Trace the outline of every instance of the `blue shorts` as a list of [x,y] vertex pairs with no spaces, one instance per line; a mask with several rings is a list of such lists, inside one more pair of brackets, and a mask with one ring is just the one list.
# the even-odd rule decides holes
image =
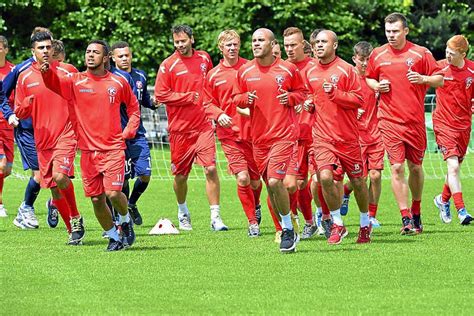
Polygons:
[[19,126],[15,129],[14,135],[16,143],[20,152],[22,160],[24,171],[29,169],[34,170],[39,170],[38,158],[36,149],[35,144],[33,131],[29,129],[24,129]]
[[128,179],[134,178],[136,176],[151,176],[151,158],[150,151],[147,140],[144,135],[138,135],[135,139],[126,141],[127,147],[125,151],[126,158],[125,169],[125,178]]

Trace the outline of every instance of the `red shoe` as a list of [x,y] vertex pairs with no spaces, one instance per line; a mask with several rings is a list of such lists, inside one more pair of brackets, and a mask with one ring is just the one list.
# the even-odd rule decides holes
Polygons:
[[331,228],[331,234],[328,240],[328,244],[339,244],[342,242],[343,238],[347,236],[348,234],[348,232],[345,226],[339,226],[335,224],[333,224]]
[[369,225],[370,226],[360,227],[359,232],[358,238],[356,242],[359,243],[370,243],[371,241],[370,235],[371,233],[371,226]]

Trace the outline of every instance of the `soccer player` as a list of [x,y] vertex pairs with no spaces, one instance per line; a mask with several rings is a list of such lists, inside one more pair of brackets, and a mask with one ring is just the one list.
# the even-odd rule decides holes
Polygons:
[[296,236],[291,219],[288,192],[283,182],[290,163],[291,157],[296,150],[297,124],[294,107],[303,102],[306,96],[306,89],[298,69],[294,65],[273,56],[272,51],[275,38],[273,32],[268,29],[260,28],[255,31],[252,36],[252,49],[255,58],[238,69],[236,85],[234,85],[233,100],[238,107],[250,108],[252,139],[254,147],[254,158],[260,173],[265,181],[272,206],[279,213],[282,223],[282,232],[280,246],[280,252],[293,252],[296,248]]
[[468,147],[471,132],[472,102],[474,98],[474,63],[466,58],[466,54],[469,48],[469,43],[463,35],[455,35],[446,42],[446,59],[438,62],[444,74],[444,86],[436,89],[436,108],[433,114],[433,124],[437,143],[447,164],[448,169],[442,193],[435,197],[434,202],[439,209],[442,222],[449,223],[453,220],[450,210],[450,198],[453,198],[459,220],[462,225],[469,225],[473,218],[466,210],[462,193],[459,171]]
[[[317,227],[314,222],[311,205],[312,198],[308,182],[308,176],[309,156],[312,145],[312,137],[313,115],[306,111],[302,111],[303,107],[303,102],[296,107],[299,132],[299,136],[297,142],[298,146],[297,159],[297,170],[294,175],[289,171],[287,177],[294,177],[295,187],[294,193],[289,189],[290,199],[290,205],[293,212],[296,212],[296,204],[299,204],[300,210],[304,216],[305,222],[301,238],[308,239],[317,231]],[[303,32],[299,28],[293,27],[286,28],[283,33],[284,41],[284,48],[288,58],[287,60],[296,66],[305,81],[305,74],[307,70],[317,64],[313,59],[305,55],[305,48]]]
[[370,224],[368,214],[368,190],[363,178],[363,168],[356,115],[363,102],[359,79],[353,67],[336,55],[338,44],[337,36],[333,31],[324,30],[319,32],[315,39],[314,46],[318,59],[318,63],[307,71],[306,75],[315,108],[316,117],[314,125],[314,154],[319,174],[319,179],[323,189],[323,193],[333,219],[330,236],[328,240],[328,244],[339,244],[348,233],[340,213],[341,197],[335,181],[342,183],[343,173],[336,174],[334,171],[339,169],[345,172],[353,185],[356,199],[360,210],[360,227],[357,243],[370,243]]
[[[0,113],[0,217],[7,217],[7,211],[4,207],[3,202],[3,191],[4,179],[11,174],[14,155],[14,138],[13,127],[9,125],[7,120],[4,117],[2,113]],[[13,69],[14,65],[7,60],[6,57],[9,49],[8,45],[8,41],[4,36],[0,35],[0,80],[3,80],[8,73]],[[5,97],[4,95],[0,102],[2,104]],[[11,105],[13,100],[13,94],[10,100]],[[3,88],[0,89],[3,94]]]
[[[375,49],[370,56],[366,78],[367,84],[374,90],[380,92],[380,98],[378,114],[379,124],[383,142],[391,165],[391,177],[392,189],[400,211],[402,219],[401,234],[408,234],[421,233],[423,229],[421,218],[421,202],[424,180],[422,163],[426,147],[426,137],[424,107],[424,98],[429,87],[437,87],[443,85],[443,77],[430,51],[424,47],[414,44],[406,39],[409,30],[406,17],[399,13],[391,13],[385,19],[385,34],[389,43]],[[405,159],[409,170],[408,183],[405,177]],[[411,208],[408,204],[408,193],[410,189],[412,199]]]
[[216,133],[228,161],[228,166],[231,172],[237,177],[237,193],[248,221],[248,237],[256,237],[260,235],[259,223],[256,214],[256,203],[253,191],[260,186],[260,177],[257,167],[253,158],[252,145],[245,127],[248,118],[237,113],[237,109],[231,98],[233,87],[238,69],[248,61],[239,56],[240,44],[240,37],[235,30],[225,30],[218,35],[218,47],[224,57],[218,65],[208,72],[206,79],[204,105],[207,115],[217,123]]
[[[77,144],[76,137],[69,116],[68,102],[60,96],[45,87],[40,69],[41,65],[50,61],[52,54],[52,38],[48,32],[38,32],[31,37],[32,52],[35,60],[30,68],[20,74],[16,88],[15,105],[15,114],[20,119],[31,117],[35,131],[35,142],[37,150],[42,187],[51,189],[54,204],[58,209],[67,227],[70,245],[77,245],[81,243],[85,233],[82,218],[77,208],[73,184],[68,176],[73,176],[73,166]],[[72,74],[64,68],[62,63],[54,63],[63,77]]]
[[[6,97],[1,105],[3,116],[7,119],[9,124],[15,127],[14,134],[15,140],[21,155],[24,170],[31,169],[32,175],[28,181],[24,196],[24,200],[18,209],[18,213],[13,222],[18,227],[24,229],[34,229],[40,227],[35,214],[34,205],[40,190],[40,176],[37,153],[35,148],[34,133],[31,118],[19,121],[8,102],[8,99],[16,86],[19,74],[29,68],[34,61],[34,56],[15,66],[9,74],[3,79],[3,87]],[[47,28],[41,27],[35,27],[32,32],[31,36],[39,32],[48,32],[52,37],[52,33]]]
[[278,40],[275,39],[274,46],[273,44],[272,50],[272,54],[274,57],[281,58],[281,48],[279,43]]
[[214,135],[211,123],[207,118],[202,104],[203,96],[203,88],[208,71],[212,69],[212,62],[208,53],[192,49],[194,39],[192,29],[186,25],[178,25],[172,28],[172,33],[175,51],[172,55],[163,61],[158,72],[155,87],[155,98],[157,102],[166,104],[169,124],[171,159],[171,167],[174,177],[174,189],[178,204],[178,212],[179,228],[185,230],[192,230],[190,213],[186,201],[188,187],[186,183],[194,161],[204,167],[206,178],[206,192],[210,206],[211,220],[211,228],[216,231],[222,231],[228,229],[221,219],[219,202],[220,198],[220,184],[215,163],[216,148]]
[[[361,88],[364,102],[362,108],[359,109],[357,114],[362,157],[364,162],[365,174],[368,174],[370,180],[369,187],[369,219],[373,228],[377,228],[381,226],[376,217],[381,190],[381,172],[384,166],[384,149],[380,132],[378,128],[377,109],[377,97],[375,91],[369,88],[365,80],[365,76],[369,57],[373,49],[371,44],[365,41],[361,41],[354,46],[353,50],[354,54],[352,58],[355,65],[356,72],[360,79]],[[348,211],[350,194],[353,189],[351,183],[347,182],[344,186],[344,190],[343,201],[341,207],[341,215],[346,215]]]
[[[78,132],[78,146],[81,151],[81,168],[85,195],[91,199],[96,217],[109,238],[108,251],[117,251],[133,244],[135,240],[135,234],[133,228],[133,223],[128,212],[126,196],[121,192],[124,178],[125,158],[125,140],[133,138],[139,125],[140,117],[139,104],[129,85],[122,77],[114,75],[105,69],[110,54],[107,42],[100,40],[93,40],[88,44],[85,54],[86,71],[65,77],[58,76],[58,68],[45,62],[42,66],[43,78],[46,86],[66,99],[74,103],[72,118]],[[122,236],[120,237],[112,217],[111,212],[106,203],[106,196],[110,199],[114,208],[119,214],[119,220]],[[122,132],[120,113],[120,108],[123,103],[126,107],[129,120]]]
[[[146,131],[140,118],[140,124],[134,139],[125,141],[127,146],[126,152],[126,171],[123,191],[129,200],[128,205],[129,212],[135,224],[142,225],[142,218],[136,205],[138,200],[147,188],[150,180],[151,172],[151,158],[150,151],[147,140],[145,136]],[[147,76],[145,72],[132,67],[132,51],[128,43],[124,42],[117,42],[112,45],[112,54],[116,67],[121,70],[130,74],[134,83],[136,96],[141,106],[152,109],[156,109],[150,98],[147,88]],[[129,178],[133,178],[137,176],[131,195],[129,193]],[[124,128],[128,120],[126,116],[126,112],[122,111],[122,125]]]

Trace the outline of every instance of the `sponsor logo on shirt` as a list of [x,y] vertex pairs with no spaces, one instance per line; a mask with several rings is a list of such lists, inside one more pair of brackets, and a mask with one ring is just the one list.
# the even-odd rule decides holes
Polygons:
[[111,104],[115,102],[115,98],[117,91],[115,87],[111,86],[112,87],[107,88],[107,91],[109,95],[109,101]]
[[123,181],[121,182],[114,181],[113,183],[112,181],[112,185],[115,186],[123,186]]
[[93,89],[79,89],[79,92],[82,93],[93,93]]
[[39,86],[39,82],[34,82],[29,84],[28,83],[27,88],[36,87],[34,86]]
[[247,78],[246,80],[247,82],[258,81],[262,79],[259,77],[250,77],[252,78]]
[[471,77],[467,77],[465,81],[466,85],[466,89],[469,89],[473,81],[473,78]]

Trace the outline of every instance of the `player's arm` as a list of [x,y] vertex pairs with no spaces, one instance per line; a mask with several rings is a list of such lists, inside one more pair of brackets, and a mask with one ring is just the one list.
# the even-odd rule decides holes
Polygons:
[[40,66],[41,71],[44,83],[47,88],[51,90],[65,99],[69,102],[72,100],[72,77],[64,76],[60,77],[55,66],[51,66],[46,63]]
[[300,70],[296,70],[293,77],[291,91],[288,91],[288,105],[292,107],[296,107],[297,105],[301,104],[306,100],[308,93],[307,87],[306,86],[299,71]]
[[122,135],[123,139],[130,139],[134,138],[140,123],[140,110],[138,100],[129,85],[124,85],[122,90],[123,96],[122,102],[126,105],[126,109],[127,115],[129,119],[127,124],[123,130]]
[[214,90],[212,87],[212,82],[209,81],[209,75],[208,75],[205,82],[203,92],[203,106],[207,117],[215,121],[217,121],[220,115],[224,113],[224,112],[219,106],[217,99],[214,95]]
[[155,96],[155,100],[168,106],[192,106],[196,104],[199,99],[199,93],[193,91],[181,93],[182,92],[175,92],[172,90],[170,74],[163,64],[159,68],[157,75],[154,92]]
[[4,118],[10,122],[12,120],[9,120],[10,116],[14,114],[9,102],[9,98],[16,86],[18,78],[20,74],[20,69],[23,64],[18,65],[11,70],[3,80],[2,87],[4,94],[4,98],[0,105]]
[[[351,67],[347,77],[342,77],[338,85],[341,88],[334,87],[328,92],[325,90],[329,97],[329,99],[345,110],[353,110],[362,107],[363,103],[363,99],[360,82],[358,77]],[[323,85],[328,84],[326,81]]]
[[145,73],[143,71],[142,73],[145,78],[144,81],[143,95],[141,103],[142,106],[150,109],[155,110],[159,107],[153,104],[152,99],[149,92],[148,91],[147,87],[148,81],[148,79]]
[[31,116],[32,109],[34,100],[33,96],[26,97],[26,95],[24,89],[24,84],[18,83],[16,87],[15,101],[14,112],[17,118],[21,119],[25,119]]
[[259,98],[256,94],[256,91],[248,91],[246,84],[242,78],[241,74],[242,66],[237,74],[237,78],[234,82],[232,94],[232,101],[234,105],[240,108],[249,108],[254,106],[255,100]]

